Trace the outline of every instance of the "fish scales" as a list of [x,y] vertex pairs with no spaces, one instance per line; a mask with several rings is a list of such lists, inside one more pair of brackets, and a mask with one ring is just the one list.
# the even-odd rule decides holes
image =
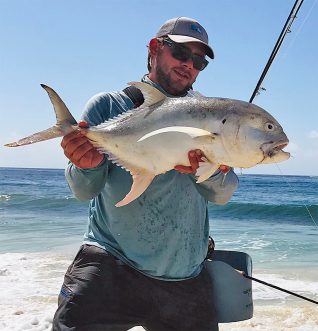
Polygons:
[[[183,164],[188,164],[187,152],[192,149],[200,148],[205,150],[201,140],[194,140],[186,134],[177,132],[170,132],[162,135],[154,136],[150,139],[141,142],[138,140],[148,133],[165,127],[172,126],[195,127],[215,131],[219,129],[219,123],[216,121],[204,123],[207,116],[206,111],[201,106],[198,100],[192,100],[193,98],[186,97],[181,99],[179,98],[170,99],[153,111],[148,108],[141,109],[133,112],[127,116],[114,121],[113,125],[102,124],[88,131],[87,136],[95,141],[96,147],[105,146],[102,150],[106,153],[110,153],[115,156],[118,163],[131,170],[132,166],[128,164],[132,158],[136,159],[137,168],[146,169],[157,175],[173,168],[178,160]],[[213,116],[220,117],[224,116],[215,110]]]

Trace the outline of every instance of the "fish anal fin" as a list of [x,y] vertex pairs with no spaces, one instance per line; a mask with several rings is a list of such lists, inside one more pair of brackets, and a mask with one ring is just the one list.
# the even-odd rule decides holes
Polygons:
[[195,175],[198,176],[197,183],[200,183],[206,180],[214,174],[217,169],[218,169],[219,165],[210,161],[205,158],[202,158],[203,162],[199,162],[199,167],[197,170]]
[[117,202],[115,206],[117,207],[121,207],[126,205],[138,198],[148,187],[151,183],[154,177],[156,177],[152,174],[148,173],[141,173],[139,174],[134,174],[132,175],[133,179],[133,183],[130,191],[121,201]]
[[138,141],[139,142],[154,136],[162,134],[171,132],[178,133],[186,134],[192,138],[196,138],[204,136],[210,136],[210,137],[214,136],[214,134],[206,130],[200,129],[200,128],[181,126],[173,126],[171,127],[167,127],[156,130],[149,133],[140,138]]

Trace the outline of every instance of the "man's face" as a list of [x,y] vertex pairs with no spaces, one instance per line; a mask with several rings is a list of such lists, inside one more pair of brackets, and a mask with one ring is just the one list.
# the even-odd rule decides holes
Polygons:
[[[171,48],[166,44],[158,41],[155,54],[152,58],[152,69],[149,75],[150,79],[157,83],[168,93],[176,96],[185,94],[195,81],[200,71],[194,68],[192,58],[185,61],[179,60],[172,56]],[[178,44],[188,48],[193,54],[205,57],[205,51],[204,46],[199,43],[191,42],[192,43]]]

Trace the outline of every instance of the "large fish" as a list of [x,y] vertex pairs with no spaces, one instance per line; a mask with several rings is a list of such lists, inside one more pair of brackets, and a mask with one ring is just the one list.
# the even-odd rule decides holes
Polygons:
[[[104,153],[108,154],[110,160],[129,171],[134,179],[130,192],[116,206],[124,206],[140,196],[148,187],[156,175],[162,174],[172,169],[177,165],[189,165],[188,151],[196,149],[202,150],[205,156],[196,173],[198,177],[197,182],[202,182],[211,176],[221,164],[232,167],[249,168],[259,164],[274,163],[289,159],[289,154],[282,149],[289,143],[288,139],[279,123],[268,113],[260,107],[243,101],[221,98],[195,97],[171,98],[166,96],[155,88],[148,84],[139,82],[129,83],[139,88],[142,92],[145,100],[142,106],[99,125],[85,129],[86,135],[97,149]],[[57,121],[56,125],[44,131],[37,133],[5,146],[14,147],[34,143],[65,135],[79,129],[78,124],[56,92],[48,86],[41,85],[47,92],[55,110]]]

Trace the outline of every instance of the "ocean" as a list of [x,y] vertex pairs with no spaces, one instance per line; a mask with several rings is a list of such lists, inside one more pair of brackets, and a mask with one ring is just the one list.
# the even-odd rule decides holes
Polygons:
[[[0,168],[0,330],[49,330],[57,303],[57,298],[64,274],[80,245],[87,221],[87,203],[79,202],[72,196],[64,177],[64,171],[60,169],[40,169]],[[209,205],[211,237],[216,241],[216,249],[242,251],[249,254],[253,261],[253,276],[267,282],[318,301],[318,177],[295,176],[249,175],[239,175],[240,185],[230,202],[224,206]],[[252,319],[236,323],[220,324],[220,331],[227,330],[318,331],[318,306],[312,303],[253,281],[254,315]],[[142,329],[136,326],[135,331]]]

